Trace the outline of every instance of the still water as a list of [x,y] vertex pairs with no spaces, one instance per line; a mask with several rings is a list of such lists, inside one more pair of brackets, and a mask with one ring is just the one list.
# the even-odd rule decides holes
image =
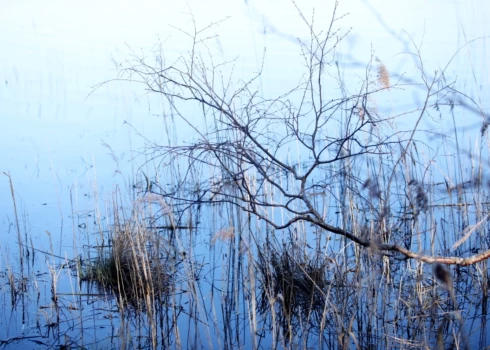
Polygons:
[[[175,63],[180,55],[192,50],[186,33],[212,24],[207,45],[213,57],[234,62],[233,79],[248,79],[263,66],[263,73],[258,81],[259,91],[263,98],[280,95],[293,88],[304,74],[304,61],[298,39],[307,40],[310,33],[298,10],[309,20],[315,7],[314,24],[327,30],[334,4],[314,1],[301,3],[299,10],[289,1],[221,1],[178,3],[87,2],[74,5],[60,1],[41,5],[35,2],[2,4],[0,16],[0,43],[2,47],[0,90],[0,169],[7,174],[0,183],[1,202],[0,265],[2,274],[0,336],[2,346],[10,348],[61,348],[66,344],[86,348],[150,347],[146,320],[136,317],[128,323],[118,314],[115,301],[108,295],[80,283],[75,259],[89,259],[92,248],[98,246],[114,222],[114,197],[118,196],[117,206],[130,211],[147,185],[146,176],[156,179],[153,165],[143,151],[149,143],[168,144],[192,141],[196,136],[192,128],[181,122],[174,123],[175,133],[166,131],[169,116],[161,96],[149,94],[138,84],[122,81],[99,84],[117,78],[121,67],[134,56],[156,57],[162,49],[167,64]],[[354,87],[372,56],[384,63],[394,80],[397,76],[404,83],[418,79],[418,63],[413,54],[418,46],[426,72],[446,70],[446,78],[473,100],[487,116],[490,112],[487,97],[490,93],[488,29],[485,25],[490,7],[480,1],[380,1],[341,1],[337,11],[339,33],[349,33],[336,49],[342,77]],[[174,327],[180,329],[180,338],[171,329],[172,339],[159,338],[159,346],[209,348],[215,346],[270,347],[274,338],[264,329],[250,329],[249,301],[239,281],[220,261],[229,261],[232,244],[221,235],[235,213],[211,210],[202,216],[211,219],[189,235],[180,235],[176,255],[190,249],[177,276],[186,283],[177,287],[171,301]],[[482,116],[463,108],[454,118],[439,122],[437,113],[424,119],[422,128],[431,129],[436,125],[441,134],[458,132],[461,150],[475,148],[482,121]],[[377,101],[379,113],[397,115],[420,104],[422,92],[413,87],[409,92],[402,89],[392,91]],[[188,120],[202,130],[210,128],[209,122],[199,117],[200,108],[190,105],[185,109]],[[195,288],[187,273],[200,270],[200,299],[189,298],[188,288]],[[416,120],[410,116],[396,120],[400,129],[410,129]],[[240,242],[236,244],[245,270],[250,266]],[[11,292],[12,275],[21,292],[14,297]],[[486,346],[490,340],[480,334],[472,340]],[[133,342],[121,343],[121,333],[133,335]],[[62,307],[53,307],[53,285]],[[172,184],[174,179],[158,178],[159,183]],[[23,253],[23,272],[20,266],[19,242]],[[242,331],[223,331],[224,324]],[[259,223],[254,229],[266,230]],[[257,337],[244,337],[253,332]]]

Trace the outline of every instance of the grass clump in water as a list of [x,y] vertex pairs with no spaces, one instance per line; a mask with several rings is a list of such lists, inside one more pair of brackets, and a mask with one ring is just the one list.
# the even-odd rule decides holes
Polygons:
[[325,307],[331,283],[327,280],[327,271],[328,261],[318,256],[311,258],[299,247],[292,244],[281,248],[268,247],[259,255],[258,268],[263,282],[259,300],[258,309],[261,314],[273,313],[272,318],[277,320],[280,325],[284,338],[287,342],[303,331],[309,332],[313,331],[318,334],[324,321]]
[[112,294],[117,297],[120,307],[132,306],[139,310],[145,310],[157,300],[166,299],[173,289],[175,275],[177,263],[175,259],[176,255],[166,249],[170,245],[166,245],[164,239],[159,232],[146,228],[144,224],[135,221],[115,225],[109,245],[97,248],[97,257],[86,267],[83,281],[93,282],[98,289]]

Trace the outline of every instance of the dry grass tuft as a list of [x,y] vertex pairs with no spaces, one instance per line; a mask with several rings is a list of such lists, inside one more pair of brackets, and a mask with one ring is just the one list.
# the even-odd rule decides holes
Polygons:
[[[314,331],[319,331],[324,317],[327,290],[329,286],[327,279],[327,261],[313,260],[308,257],[298,247],[283,247],[283,249],[276,249],[268,247],[259,256],[258,268],[263,282],[257,310],[263,315],[270,313],[274,310],[274,317],[279,321],[285,340],[291,339],[297,335],[303,330]],[[278,308],[271,308],[275,303]],[[304,322],[308,323],[306,327]]]
[[85,270],[83,280],[94,283],[101,290],[108,291],[116,296],[122,308],[130,306],[139,311],[147,309],[149,300],[160,299],[169,295],[173,289],[175,268],[176,263],[174,255],[164,249],[169,246],[163,242],[161,236],[138,223],[132,222],[115,225],[112,240],[112,245],[98,251],[98,256]]

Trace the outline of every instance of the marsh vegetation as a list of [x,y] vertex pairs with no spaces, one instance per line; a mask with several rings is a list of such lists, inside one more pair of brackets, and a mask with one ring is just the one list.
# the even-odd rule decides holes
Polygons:
[[[191,50],[168,64],[163,45],[150,56],[136,55],[123,64],[116,82],[126,82],[162,98],[166,140],[161,144],[149,139],[142,153],[146,161],[138,166],[126,188],[116,188],[107,209],[107,222],[96,220],[86,228],[87,243],[78,257],[62,257],[50,252],[40,252],[18,231],[21,269],[4,273],[4,307],[23,308],[31,302],[37,306],[36,326],[27,334],[0,340],[0,346],[33,344],[38,347],[94,349],[119,348],[243,348],[266,349],[288,348],[361,349],[481,348],[489,345],[486,326],[489,289],[487,259],[490,255],[489,227],[488,124],[490,119],[447,73],[452,57],[443,69],[426,72],[420,48],[413,41],[409,55],[415,72],[393,73],[372,51],[370,60],[348,80],[337,59],[338,46],[350,32],[337,29],[342,17],[336,7],[327,26],[321,27],[298,11],[311,36],[297,42],[305,70],[295,86],[278,96],[265,96],[258,87],[262,71],[254,72],[248,80],[234,80],[234,61],[220,61],[211,54],[208,30],[220,23],[183,32]],[[463,147],[457,131],[459,111],[481,115],[480,129],[474,136],[472,149]],[[50,267],[47,275],[36,276],[32,269],[36,256],[45,255]],[[413,93],[421,97],[417,105],[393,107],[393,102]],[[46,303],[39,302],[41,278],[51,284]],[[58,291],[58,278],[69,275],[71,292]],[[450,122],[452,134],[442,130]],[[33,292],[37,300],[25,300]],[[182,140],[188,130],[191,138]]]

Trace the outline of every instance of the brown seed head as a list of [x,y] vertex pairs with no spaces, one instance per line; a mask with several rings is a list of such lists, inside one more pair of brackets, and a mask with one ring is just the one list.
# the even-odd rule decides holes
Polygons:
[[451,277],[449,271],[442,265],[438,263],[434,265],[434,269],[433,269],[436,279],[447,287],[451,286]]

